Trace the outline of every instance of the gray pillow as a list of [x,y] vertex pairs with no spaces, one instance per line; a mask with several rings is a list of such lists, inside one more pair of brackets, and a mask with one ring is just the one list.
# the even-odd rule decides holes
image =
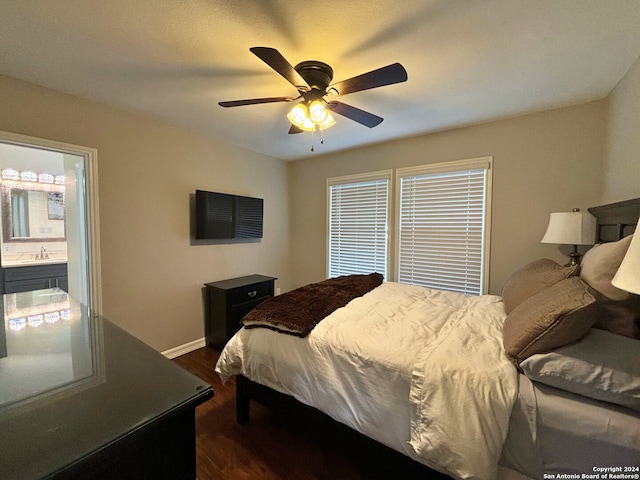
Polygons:
[[640,295],[634,295],[630,294],[626,300],[615,301],[592,289],[591,292],[596,299],[598,320],[593,327],[632,338],[640,339]]
[[576,343],[558,349],[552,352],[534,355],[523,361],[520,366],[526,376],[535,381],[587,397],[612,403],[640,411],[640,341],[601,330],[593,329],[583,339]]
[[506,313],[508,314],[524,301],[542,290],[555,284],[565,279],[578,274],[578,266],[563,267],[554,261],[546,258],[542,258],[527,264],[512,274],[503,287],[501,294],[504,304]]

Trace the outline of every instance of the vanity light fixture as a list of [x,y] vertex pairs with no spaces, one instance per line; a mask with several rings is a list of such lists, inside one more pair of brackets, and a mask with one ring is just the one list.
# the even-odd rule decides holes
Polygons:
[[26,327],[36,328],[44,324],[52,324],[56,323],[60,320],[70,320],[71,317],[69,309],[65,309],[61,310],[58,310],[41,313],[37,313],[16,318],[9,318],[9,329],[13,331],[19,331]]
[[42,183],[53,184],[54,182],[54,176],[50,174],[46,173],[40,173],[38,176],[38,182]]
[[27,319],[23,317],[19,318],[11,319],[9,319],[9,326],[10,330],[15,331],[19,331],[26,327],[27,325]]
[[65,175],[54,175],[47,173],[43,173],[37,174],[32,171],[26,171],[20,172],[14,169],[7,168],[0,171],[0,176],[2,180],[33,182],[48,184],[65,185],[66,179]]
[[42,305],[35,305],[24,307],[18,307],[18,298],[16,294],[5,294],[4,299],[4,317],[8,324],[10,330],[17,332],[27,327],[32,328],[36,328],[40,327],[44,324],[52,325],[62,320],[67,321],[72,320],[71,304],[67,293],[66,292],[52,294],[50,303]]
[[27,317],[27,323],[29,327],[36,328],[43,324],[44,322],[44,315],[40,314],[35,314],[37,315],[31,315]]
[[1,178],[4,180],[11,180],[16,181],[20,180],[20,176],[19,172],[15,170],[10,168],[7,168],[2,170],[1,174]]
[[60,312],[58,311],[54,311],[52,312],[48,312],[44,314],[44,319],[46,323],[51,324],[58,322],[60,319]]
[[38,182],[38,176],[35,172],[31,171],[22,171],[20,174],[20,179],[21,181],[30,182]]

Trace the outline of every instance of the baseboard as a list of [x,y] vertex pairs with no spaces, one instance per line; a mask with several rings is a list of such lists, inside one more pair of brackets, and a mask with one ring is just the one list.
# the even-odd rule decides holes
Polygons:
[[198,349],[206,346],[206,338],[204,337],[170,349],[165,351],[161,352],[162,354],[170,359],[186,354]]

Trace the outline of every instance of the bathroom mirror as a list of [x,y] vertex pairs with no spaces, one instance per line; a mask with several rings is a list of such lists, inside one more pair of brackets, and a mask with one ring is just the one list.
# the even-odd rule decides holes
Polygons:
[[4,243],[48,241],[66,241],[64,185],[51,185],[29,184],[25,182],[9,182],[3,181],[1,189],[1,199],[3,239]]

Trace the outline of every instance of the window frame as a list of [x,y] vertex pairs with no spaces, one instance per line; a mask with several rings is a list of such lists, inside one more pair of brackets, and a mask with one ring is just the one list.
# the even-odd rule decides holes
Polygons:
[[327,178],[326,185],[326,257],[325,270],[327,278],[329,277],[330,268],[331,238],[331,187],[335,185],[355,184],[356,183],[383,180],[387,180],[387,202],[386,223],[385,236],[386,248],[385,269],[384,276],[385,280],[390,280],[392,275],[391,262],[393,248],[391,232],[393,228],[393,221],[392,217],[393,207],[393,169],[389,169],[361,174],[357,174],[334,177]]
[[492,195],[493,156],[487,156],[474,158],[395,169],[395,200],[393,240],[394,249],[393,258],[393,280],[397,282],[399,277],[400,255],[400,215],[401,205],[400,201],[401,187],[401,180],[406,177],[442,173],[451,173],[459,171],[486,169],[484,199],[485,205],[483,231],[482,266],[481,285],[480,294],[487,294],[489,290],[490,247],[492,207],[491,203]]

